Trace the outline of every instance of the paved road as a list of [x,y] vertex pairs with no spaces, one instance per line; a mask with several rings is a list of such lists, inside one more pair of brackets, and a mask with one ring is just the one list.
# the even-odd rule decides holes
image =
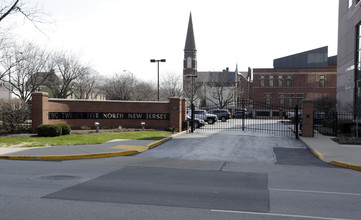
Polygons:
[[[181,136],[170,142],[168,142],[151,150],[139,154],[136,156],[143,157],[168,158],[194,160],[207,160],[246,163],[252,163],[273,164],[277,163],[276,155],[288,151],[303,153],[301,152],[303,151],[309,154],[308,150],[302,142],[291,137],[287,137],[271,136],[267,134],[262,134],[250,132],[234,131],[207,131],[199,129],[193,133]],[[279,150],[274,151],[275,147]],[[308,161],[304,161],[306,164]]]
[[[319,161],[299,142],[293,139],[251,134],[241,136],[230,133],[214,133],[189,134],[173,140],[162,146],[136,156],[54,162],[0,160],[0,207],[1,219],[213,219],[361,219],[361,172],[336,167]],[[196,138],[197,134],[204,138]],[[188,159],[185,155],[189,151]],[[188,145],[183,143],[193,143]]]

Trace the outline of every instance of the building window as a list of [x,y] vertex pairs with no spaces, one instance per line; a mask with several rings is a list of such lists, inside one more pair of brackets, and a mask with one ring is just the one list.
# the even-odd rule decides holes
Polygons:
[[271,94],[265,94],[265,103],[268,107],[271,103]]
[[265,77],[266,76],[262,75],[260,77],[260,86],[263,87],[265,86]]
[[287,78],[287,87],[292,87],[292,75],[288,75]]
[[274,80],[273,76],[269,76],[269,87],[273,87],[274,85]]
[[294,105],[294,94],[288,94],[288,105],[289,107],[293,107]]
[[187,68],[192,68],[192,59],[193,58],[189,57],[187,59]]
[[283,79],[282,75],[279,75],[278,78],[278,87],[282,87],[283,85]]
[[297,94],[297,105],[300,107],[302,107],[303,99],[303,94]]
[[285,94],[280,94],[279,97],[280,107],[284,107],[285,105],[285,97],[286,99]]
[[320,85],[318,86],[323,87],[325,87],[325,75],[321,75],[320,78],[320,82],[319,80]]

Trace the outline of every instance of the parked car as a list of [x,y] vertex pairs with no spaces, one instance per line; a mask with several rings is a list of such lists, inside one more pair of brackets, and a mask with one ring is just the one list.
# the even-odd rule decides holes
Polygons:
[[[195,118],[197,118],[201,119],[205,121],[209,124],[211,124],[215,123],[218,119],[218,117],[216,115],[212,114],[208,114],[206,110],[196,110],[194,111],[195,115]],[[188,116],[191,116],[191,110],[188,110],[187,113]]]
[[[194,128],[199,128],[205,125],[205,124],[204,120],[198,118],[194,118]],[[189,122],[189,126],[192,126],[192,121],[191,116],[187,116],[187,121]]]
[[231,115],[229,111],[225,109],[212,109],[214,110],[209,110],[208,113],[211,114],[217,115],[217,118],[221,120],[223,122],[224,122],[231,118]]
[[313,120],[314,124],[321,124],[324,119],[325,121],[325,117],[326,118],[324,113],[314,113]]
[[247,118],[248,116],[247,109],[241,109],[239,110],[234,110],[233,113],[233,118]]
[[[290,119],[293,123],[295,119],[295,112],[293,111],[288,111],[290,112],[286,112],[286,119]],[[302,111],[299,111],[298,114],[299,121],[300,120],[302,119]]]

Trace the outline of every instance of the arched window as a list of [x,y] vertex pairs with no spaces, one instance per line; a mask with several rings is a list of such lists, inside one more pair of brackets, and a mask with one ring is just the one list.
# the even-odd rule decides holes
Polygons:
[[187,59],[187,68],[192,68],[192,59],[193,58],[189,57]]

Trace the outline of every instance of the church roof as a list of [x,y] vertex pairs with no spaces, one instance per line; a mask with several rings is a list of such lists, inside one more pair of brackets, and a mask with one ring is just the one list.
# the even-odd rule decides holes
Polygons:
[[192,15],[190,14],[188,26],[186,41],[184,51],[196,51],[196,47],[195,43],[193,27],[192,20]]
[[197,82],[209,83],[213,82],[228,83],[233,83],[237,81],[236,74],[235,72],[229,72],[223,71],[221,72],[209,71],[207,72],[197,72],[198,77],[197,78]]

